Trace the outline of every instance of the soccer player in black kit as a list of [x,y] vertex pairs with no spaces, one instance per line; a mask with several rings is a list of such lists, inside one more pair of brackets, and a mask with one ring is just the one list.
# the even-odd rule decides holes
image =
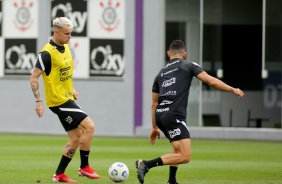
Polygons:
[[191,149],[190,133],[186,123],[186,108],[187,110],[189,92],[192,80],[194,76],[203,82],[206,83],[216,89],[233,93],[235,95],[241,98],[246,94],[238,88],[234,88],[226,84],[220,80],[207,74],[197,63],[191,62],[184,60],[186,56],[185,45],[181,40],[174,40],[171,44],[167,52],[170,62],[164,67],[160,71],[155,78],[152,89],[152,104],[151,108],[152,122],[152,129],[149,138],[150,144],[155,144],[156,138],[160,138],[160,129],[170,142],[173,148],[171,152],[160,157],[150,160],[142,160],[140,159],[136,161],[137,177],[140,183],[143,184],[145,174],[152,168],[157,166],[170,165],[169,172],[169,178],[167,184],[178,184],[176,180],[176,174],[179,164],[185,164],[190,161]]

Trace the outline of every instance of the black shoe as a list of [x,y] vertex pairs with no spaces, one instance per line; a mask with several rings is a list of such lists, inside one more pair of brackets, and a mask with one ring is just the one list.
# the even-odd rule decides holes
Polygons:
[[143,184],[144,182],[144,177],[147,172],[148,172],[148,168],[147,167],[141,159],[137,160],[136,160],[135,164],[136,162],[137,173],[137,177],[140,183]]
[[174,182],[174,183],[169,182],[166,184],[178,184],[178,182]]

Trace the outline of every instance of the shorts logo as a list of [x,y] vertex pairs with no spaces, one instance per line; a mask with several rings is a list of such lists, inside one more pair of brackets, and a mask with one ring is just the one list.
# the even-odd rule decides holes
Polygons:
[[168,131],[168,132],[170,136],[170,138],[175,138],[173,137],[177,136],[181,134],[181,130],[179,128],[172,130]]
[[64,120],[68,123],[71,124],[73,121],[73,119],[69,116]]

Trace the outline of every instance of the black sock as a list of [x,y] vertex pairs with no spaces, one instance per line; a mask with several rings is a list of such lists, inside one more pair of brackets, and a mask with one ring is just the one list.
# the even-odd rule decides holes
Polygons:
[[89,164],[88,160],[90,151],[86,151],[80,150],[80,154],[81,162],[80,168],[83,168],[87,166],[88,164],[89,166]]
[[169,169],[169,182],[171,183],[175,183],[176,181],[176,174],[178,167],[172,166],[170,166]]
[[57,171],[56,169],[56,174],[59,174],[64,173],[66,168],[71,160],[72,159],[65,156],[63,154],[62,157],[58,166]]
[[159,156],[158,158],[151,160],[147,161],[143,161],[144,163],[147,167],[149,169],[153,167],[162,166],[163,164],[163,162],[161,158]]

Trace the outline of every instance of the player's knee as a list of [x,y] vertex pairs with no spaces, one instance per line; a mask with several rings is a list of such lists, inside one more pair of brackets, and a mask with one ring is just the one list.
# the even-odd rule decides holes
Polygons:
[[70,144],[75,146],[78,145],[79,145],[80,135],[76,135],[78,136],[71,137],[70,140]]
[[190,162],[190,157],[184,157],[183,163],[186,164]]
[[91,121],[88,123],[87,130],[88,132],[92,134],[93,134],[95,130],[95,126],[93,122],[94,121]]
[[81,127],[84,133],[91,134],[93,134],[95,130],[94,122],[89,118],[85,119],[81,124]]
[[182,164],[186,164],[190,162],[190,154],[185,154],[184,156],[183,154],[182,160]]

